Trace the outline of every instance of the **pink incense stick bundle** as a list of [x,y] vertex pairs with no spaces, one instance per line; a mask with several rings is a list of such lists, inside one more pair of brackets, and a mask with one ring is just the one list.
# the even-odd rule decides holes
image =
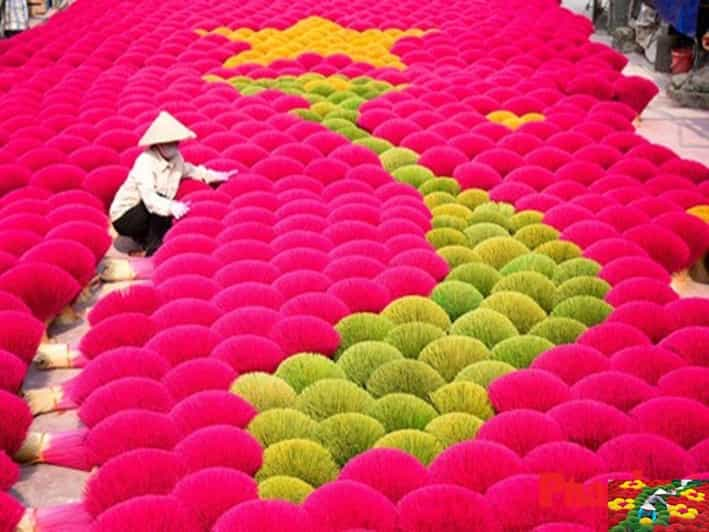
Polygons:
[[64,223],[76,220],[88,221],[100,227],[104,228],[108,228],[108,220],[106,214],[101,210],[87,205],[77,204],[69,204],[56,207],[48,214],[47,218],[51,226],[57,226]]
[[31,231],[18,229],[1,230],[0,234],[2,237],[2,244],[0,244],[0,251],[8,253],[17,257],[21,256],[25,252],[41,242],[42,237],[36,233]]
[[[31,314],[31,309],[16,295],[4,291],[0,291],[0,311],[14,311],[29,314]],[[0,252],[0,265],[5,265],[4,258],[7,254],[4,252]],[[7,269],[0,268],[0,272],[8,271],[6,270],[15,263],[9,264]]]
[[213,302],[224,312],[230,312],[238,308],[253,306],[261,306],[278,310],[284,302],[283,295],[275,288],[269,285],[258,282],[244,282],[229,287],[221,291],[214,297]]
[[17,265],[0,276],[0,290],[15,294],[23,300],[31,309],[35,317],[42,321],[47,321],[58,315],[63,308],[72,302],[81,291],[81,287],[71,275],[62,269],[51,264],[38,262],[25,262]]
[[288,502],[275,500],[269,501],[262,501],[247,501],[234,507],[219,518],[213,528],[213,532],[252,532],[258,530],[277,530],[283,532],[314,532],[320,530],[307,512],[299,506]]
[[172,491],[176,484],[186,474],[186,467],[181,458],[173,452],[159,449],[136,449],[119,455],[107,461],[88,480],[85,491],[84,504],[88,512],[95,517],[112,507],[126,500],[143,495],[167,495]]
[[100,273],[100,278],[105,282],[138,281],[151,279],[154,272],[154,263],[151,257],[133,257],[129,259],[111,258],[105,258],[102,262],[99,269]]
[[276,342],[262,336],[254,334],[233,335],[222,342],[213,350],[211,356],[228,364],[239,373],[244,373],[258,371],[273,373],[281,362],[286,358],[286,354]]
[[102,298],[91,310],[88,314],[88,321],[93,326],[110,317],[126,312],[137,312],[150,315],[159,307],[160,301],[156,290],[152,286],[136,284],[123,289],[111,292]]
[[221,335],[207,327],[199,325],[179,325],[162,331],[156,334],[144,346],[155,351],[167,359],[170,364],[174,366],[191,359],[209,356],[212,351],[223,339]]
[[357,481],[369,486],[386,496],[395,503],[408,493],[430,483],[430,474],[426,467],[410,454],[396,449],[386,449],[371,449],[351,459],[343,468],[338,479]]
[[82,356],[87,359],[93,359],[105,352],[115,348],[129,346],[142,347],[156,332],[156,327],[153,321],[145,314],[134,312],[125,312],[114,316],[103,321],[94,327],[84,336],[79,345],[79,350]]
[[216,305],[202,299],[194,298],[180,298],[164,304],[155,310],[152,317],[155,322],[160,329],[165,329],[176,326],[183,325],[201,325],[209,327],[223,314]]
[[263,458],[263,449],[257,440],[244,430],[228,425],[213,425],[194,432],[185,438],[175,447],[175,451],[185,460],[188,470],[192,472],[209,467],[227,467],[241,471],[252,476],[261,467]]
[[[422,532],[426,530],[449,530],[453,531],[476,530],[483,530],[493,532],[500,530],[494,513],[484,497],[480,494],[457,485],[447,484],[440,484],[422,487],[406,495],[398,504],[398,509],[400,517],[399,528],[402,532]],[[528,527],[518,528],[528,530]]]
[[264,307],[245,307],[225,314],[213,325],[212,329],[225,337],[247,334],[266,336],[278,321],[282,319],[282,315],[278,312]]
[[129,409],[114,414],[99,423],[91,429],[82,429],[57,433],[43,433],[33,432],[28,435],[20,450],[15,454],[15,458],[22,462],[37,463],[44,463],[87,471],[122,453],[140,448],[172,449],[179,440],[179,431],[170,417],[164,414],[142,410]]
[[42,369],[61,368],[80,368],[86,366],[88,362],[113,349],[126,346],[142,347],[156,332],[156,325],[150,317],[138,312],[126,312],[112,316],[102,321],[90,329],[77,346],[66,344],[45,344],[36,358],[36,362]]
[[19,467],[6,453],[4,450],[0,450],[0,490],[9,490],[19,479],[20,472]]
[[483,494],[493,484],[509,476],[526,472],[521,458],[514,452],[503,445],[494,442],[482,440],[468,440],[452,446],[436,457],[429,467],[432,483],[449,484],[456,484]]
[[258,499],[257,485],[253,478],[242,472],[230,468],[220,467],[215,467],[200,470],[185,477],[176,484],[173,495],[184,502],[194,513],[198,518],[204,530],[210,530],[220,516],[233,507],[245,501]]
[[212,277],[222,265],[220,261],[210,256],[197,253],[182,253],[162,263],[153,273],[152,278],[155,283],[159,284],[168,279],[176,275],[187,273],[193,273],[208,277]]
[[15,355],[0,348],[0,390],[3,390],[14,393],[18,390],[22,384],[27,368],[25,362]]
[[26,403],[19,397],[13,394],[0,390],[0,421],[0,449],[12,457],[20,448],[32,421],[32,416]]
[[89,471],[93,465],[89,455],[89,451],[86,445],[87,429],[78,429],[70,431],[54,433],[29,432],[18,451],[14,455],[15,460],[22,463],[45,463],[80,470]]
[[132,498],[114,506],[104,512],[95,520],[91,529],[92,532],[154,532],[158,531],[165,532],[171,531],[180,532],[205,532],[199,522],[190,509],[181,501],[174,496],[156,495],[147,495],[139,497]]
[[164,302],[168,302],[176,299],[189,297],[199,299],[209,300],[220,291],[221,287],[217,282],[209,278],[199,275],[191,273],[186,273],[169,278],[161,283],[156,283],[156,289],[160,298]]
[[45,241],[29,250],[20,258],[22,262],[38,262],[50,264],[60,268],[72,276],[81,287],[85,287],[96,274],[96,262],[93,253],[85,246],[75,241],[64,239],[51,239]]
[[45,332],[45,325],[30,314],[21,311],[10,310],[6,311],[0,311],[0,323],[4,324],[0,329],[0,348],[15,355],[27,364],[31,362],[36,353]]
[[278,344],[287,355],[303,352],[318,352],[330,357],[336,350],[340,342],[340,336],[331,324],[320,318],[302,315],[304,316],[292,316],[284,318],[274,325],[269,334],[270,338]]
[[217,243],[214,239],[206,235],[194,234],[183,234],[175,237],[164,243],[158,250],[153,257],[155,264],[161,264],[178,255],[188,252],[200,252],[209,255],[216,249]]
[[46,198],[49,209],[56,209],[66,205],[80,204],[95,208],[102,211],[103,207],[101,201],[92,194],[80,189],[74,189],[72,190],[64,191]]
[[398,513],[395,505],[389,498],[365,484],[350,480],[339,480],[324,484],[311,493],[304,502],[303,507],[316,522],[325,529],[342,530],[362,528],[367,529],[375,528],[382,532],[395,532],[397,528]]
[[34,415],[49,412],[77,408],[95,390],[105,384],[124,377],[143,377],[148,379],[159,380],[169,371],[169,365],[163,357],[153,351],[144,348],[132,347],[120,347],[104,352],[101,356],[90,361],[82,371],[75,377],[57,386],[36,389],[25,392],[25,396]]
[[182,432],[186,436],[204,427],[212,425],[230,425],[244,429],[257,413],[256,409],[244,399],[224,390],[210,390],[197,393],[186,398],[174,406],[170,414],[173,419]]
[[296,270],[280,276],[274,283],[273,286],[277,290],[287,299],[308,292],[325,292],[332,283],[331,279],[322,273],[309,270]]
[[10,532],[16,530],[23,519],[25,512],[25,508],[21,505],[19,501],[8,494],[0,491],[0,530]]
[[175,400],[179,401],[199,392],[207,390],[226,390],[239,374],[233,368],[224,362],[211,358],[197,358],[183,362],[165,374],[162,380]]
[[146,410],[156,412],[168,412],[172,407],[174,403],[166,387],[158,381],[142,377],[125,377],[103,385],[92,392],[81,405],[78,414],[80,419],[87,427],[91,428],[115,413],[128,409]]
[[10,496],[0,492],[0,530],[11,532],[16,531],[49,532],[85,532],[91,526],[91,517],[85,509],[83,503],[72,503],[60,506],[40,508],[25,508],[17,501]]

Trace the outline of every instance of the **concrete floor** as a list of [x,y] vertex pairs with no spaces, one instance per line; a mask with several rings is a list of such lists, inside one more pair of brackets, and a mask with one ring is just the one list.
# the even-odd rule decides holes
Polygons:
[[[640,76],[653,80],[662,90],[643,113],[637,132],[652,142],[666,146],[683,158],[692,159],[709,165],[709,111],[683,108],[673,102],[666,94],[664,90],[669,84],[671,75],[656,72],[651,64],[639,54],[629,54],[629,62],[624,71],[628,75]],[[561,5],[575,12],[590,16],[586,8],[588,0],[563,0]],[[610,35],[604,32],[598,32],[592,36],[592,40],[610,45]]]
[[[88,473],[44,464],[22,466],[20,481],[13,486],[12,493],[28,507],[47,507],[81,500]],[[88,303],[77,309],[82,319],[69,327],[59,330],[52,331],[52,342],[76,345],[90,327],[85,317],[97,301],[110,292],[125,287],[132,283],[101,284]],[[55,432],[72,430],[82,426],[75,410],[44,414],[34,418],[30,430],[40,432]],[[61,384],[73,377],[81,370],[71,369],[56,369],[44,372],[31,365],[23,386],[23,391]],[[113,245],[106,256],[126,258],[125,248],[119,245],[120,250]]]
[[[625,75],[644,77],[653,81],[661,90],[642,114],[638,127],[637,132],[652,142],[668,147],[683,158],[690,159],[709,165],[709,111],[685,108],[678,105],[666,95],[665,88],[670,84],[671,76],[667,74],[656,72],[651,64],[640,54],[628,54],[629,63],[624,70]],[[672,283],[672,288],[683,297],[709,297],[709,285],[698,283],[685,275],[676,275]],[[562,5],[566,8],[590,18],[590,14],[587,8],[589,0],[563,0]],[[607,32],[597,32],[592,36],[592,40],[610,45],[611,37]]]

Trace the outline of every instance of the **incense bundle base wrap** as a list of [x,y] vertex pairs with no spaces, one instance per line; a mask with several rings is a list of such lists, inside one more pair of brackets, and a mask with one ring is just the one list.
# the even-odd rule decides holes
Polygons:
[[72,368],[81,367],[81,359],[83,358],[77,350],[68,344],[62,343],[53,343],[45,342],[40,345],[34,360],[35,365],[40,369],[44,370],[64,368]]
[[149,258],[138,258],[126,259],[106,258],[99,264],[99,277],[101,281],[108,283],[127,281],[151,279],[153,271],[153,261]]
[[43,508],[28,508],[25,512],[17,525],[15,532],[77,532],[89,529],[92,521],[91,517],[85,509],[83,503],[71,503],[60,506]]
[[92,467],[89,450],[86,445],[86,439],[89,432],[86,428],[58,433],[29,432],[19,450],[15,453],[14,458],[17,462],[32,464],[45,463],[85,471],[89,471]]
[[77,406],[69,397],[65,395],[62,386],[51,386],[27,391],[23,394],[30,407],[31,412],[35,416],[45,413],[71,409]]

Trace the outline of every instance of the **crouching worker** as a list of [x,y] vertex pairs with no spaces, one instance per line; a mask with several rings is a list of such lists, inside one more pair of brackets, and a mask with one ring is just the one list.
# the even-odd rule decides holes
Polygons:
[[167,112],[161,112],[140,140],[139,146],[147,148],[136,160],[126,180],[119,189],[110,208],[110,217],[114,228],[118,234],[132,238],[143,248],[146,256],[151,256],[161,244],[163,236],[171,226],[173,220],[180,220],[189,210],[189,204],[174,200],[181,180],[187,176],[209,184],[226,181],[233,173],[213,171],[201,166],[196,166],[184,161],[179,149],[179,141],[196,138],[195,134]]
[[[137,158],[125,181],[118,190],[109,211],[113,227],[119,235],[129,237],[139,244],[146,256],[151,257],[161,245],[163,237],[175,220],[179,220],[189,212],[189,203],[178,201],[175,197],[182,179],[188,177],[210,184],[227,181],[237,171],[221,172],[190,164],[184,160],[179,150],[179,141],[196,138],[196,134],[167,112],[161,112],[139,141],[139,146],[147,148]],[[128,280],[143,276],[134,269],[141,263],[111,259],[104,261],[101,277],[104,281]],[[147,262],[140,267],[152,267]]]

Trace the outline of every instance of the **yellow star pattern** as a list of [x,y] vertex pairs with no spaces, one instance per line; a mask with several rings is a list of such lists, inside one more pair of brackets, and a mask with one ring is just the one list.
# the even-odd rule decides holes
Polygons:
[[708,223],[709,223],[709,205],[704,204],[702,205],[698,205],[691,208],[686,212],[697,217]]
[[492,122],[500,124],[514,130],[529,122],[535,122],[544,121],[545,119],[544,115],[537,113],[529,113],[519,116],[512,112],[507,110],[497,110],[499,111],[494,111],[485,116],[486,118]]
[[[224,64],[227,69],[250,63],[266,66],[277,60],[286,59],[294,60],[303,53],[316,53],[323,56],[339,53],[346,54],[354,61],[366,63],[376,67],[390,67],[402,70],[406,67],[397,56],[391,53],[391,49],[398,39],[405,36],[423,36],[426,32],[420,29],[403,30],[394,28],[385,30],[369,29],[362,32],[344,27],[329,20],[319,17],[309,17],[284,30],[269,28],[256,31],[246,28],[234,30],[226,27],[216,28],[213,32],[224,36],[231,40],[249,42],[251,49],[237,54],[227,59]],[[201,35],[209,34],[206,30],[196,30]]]

